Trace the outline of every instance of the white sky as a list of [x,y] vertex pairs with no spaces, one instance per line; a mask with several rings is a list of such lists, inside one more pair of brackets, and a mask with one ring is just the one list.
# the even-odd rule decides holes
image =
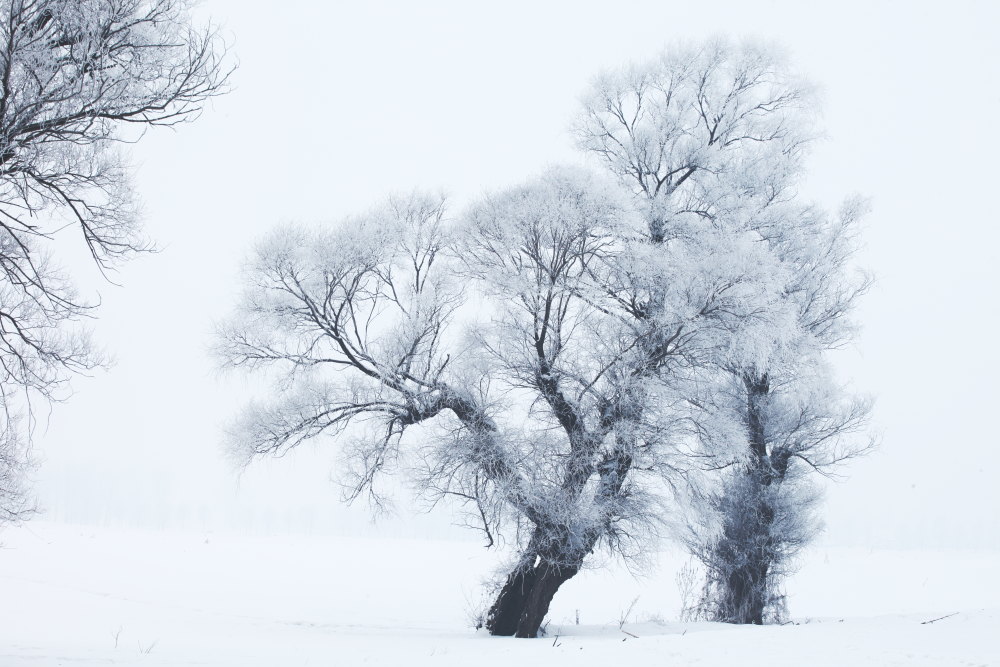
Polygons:
[[[330,477],[337,445],[328,441],[237,475],[221,457],[221,428],[250,393],[242,383],[218,377],[207,353],[213,321],[228,312],[238,290],[239,265],[255,237],[282,220],[325,221],[365,209],[389,191],[444,187],[459,202],[524,178],[555,161],[579,159],[567,129],[590,77],[602,68],[650,56],[672,39],[701,39],[717,33],[777,39],[789,49],[798,68],[824,88],[826,141],[814,152],[809,191],[831,207],[853,191],[873,197],[864,261],[880,279],[859,313],[866,329],[857,350],[840,356],[843,373],[879,397],[875,418],[884,435],[881,451],[854,464],[849,481],[830,487],[826,502],[827,542],[887,546],[1000,546],[1000,452],[996,424],[1000,359],[994,339],[1000,316],[996,187],[1000,105],[1000,5],[989,2],[830,3],[826,10],[799,2],[569,2],[549,3],[337,2],[206,0],[201,11],[223,25],[240,63],[233,93],[214,102],[198,122],[175,131],[152,131],[134,151],[149,230],[165,251],[135,260],[117,278],[125,287],[100,286],[104,304],[95,334],[119,360],[111,372],[76,380],[73,400],[56,407],[36,446],[44,460],[35,485],[50,518],[111,523],[361,531],[369,520],[364,506],[340,509]],[[391,521],[382,530],[406,533],[448,530],[448,515]]]

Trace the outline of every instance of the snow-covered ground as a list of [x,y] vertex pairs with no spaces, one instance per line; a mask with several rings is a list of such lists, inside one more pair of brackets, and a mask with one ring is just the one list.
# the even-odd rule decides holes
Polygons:
[[[572,665],[607,664],[652,665],[1000,665],[1000,553],[813,549],[788,587],[795,624],[752,628],[676,621],[680,600],[674,576],[685,559],[665,554],[650,574],[637,579],[620,567],[585,572],[567,584],[554,601],[547,638],[524,640],[491,638],[469,626],[481,598],[482,584],[500,557],[471,542],[402,539],[164,533],[91,528],[36,521],[4,533],[0,559],[0,665],[7,667],[62,665],[218,665],[228,667],[314,665]],[[624,627],[618,623],[632,604]]]

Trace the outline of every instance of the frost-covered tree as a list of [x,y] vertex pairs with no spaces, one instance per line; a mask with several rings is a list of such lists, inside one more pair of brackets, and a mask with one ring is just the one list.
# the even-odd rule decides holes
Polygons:
[[811,534],[812,489],[800,473],[826,469],[863,451],[869,443],[851,439],[863,428],[870,405],[866,400],[842,397],[824,367],[822,352],[849,339],[848,312],[869,284],[847,274],[858,210],[849,206],[837,221],[795,202],[804,149],[812,135],[809,88],[792,76],[783,60],[768,47],[715,40],[702,45],[669,50],[656,62],[607,73],[596,80],[577,128],[581,147],[596,154],[645,203],[651,245],[665,247],[692,235],[742,239],[770,280],[755,321],[720,343],[687,395],[689,417],[710,467],[725,468],[712,490],[694,493],[695,515],[687,541],[707,569],[707,589],[701,608],[713,620],[758,624],[776,606],[778,585],[791,557]]
[[[821,406],[801,413],[804,422],[829,412],[818,365],[808,363],[798,310],[822,311],[823,297],[789,296],[812,269],[799,241],[814,232],[787,222],[807,212],[795,209],[794,188],[810,133],[808,91],[790,80],[766,50],[717,43],[671,52],[649,67],[635,67],[599,78],[577,128],[582,146],[598,154],[615,178],[605,181],[585,171],[553,169],[536,179],[487,197],[450,223],[442,199],[414,193],[329,229],[282,228],[259,245],[246,274],[247,289],[234,317],[221,327],[219,351],[226,365],[270,374],[277,400],[249,407],[233,429],[233,448],[246,458],[281,453],[317,436],[335,436],[343,445],[352,498],[374,490],[379,473],[396,466],[413,475],[432,499],[453,498],[466,506],[492,544],[499,535],[514,543],[517,554],[483,620],[491,634],[535,637],[556,592],[601,545],[626,557],[657,531],[672,486],[693,462],[750,461],[751,419],[737,409],[735,377],[778,377],[778,358],[797,384],[786,406]],[[748,508],[737,483],[720,482],[717,497]],[[796,454],[820,466],[819,449],[803,442]],[[706,516],[720,524],[727,511],[720,500]],[[708,551],[722,543],[710,536]]]
[[810,138],[810,88],[790,76],[769,48],[752,44],[735,46],[719,38],[698,46],[687,46],[666,50],[656,61],[609,71],[598,76],[583,101],[583,110],[574,128],[580,148],[593,154],[642,200],[646,214],[650,244],[668,245],[672,240],[722,229],[732,232],[751,231],[779,204],[787,200],[800,169],[803,150]]
[[[534,479],[533,494],[538,503],[532,515],[518,516],[518,555],[484,621],[493,634],[534,636],[559,586],[577,573],[588,556],[602,543],[613,553],[628,556],[655,534],[662,512],[654,491],[675,481],[676,433],[684,428],[671,410],[679,381],[720,336],[749,316],[746,305],[760,288],[741,263],[730,261],[726,244],[677,243],[672,257],[647,254],[644,219],[620,192],[592,177],[557,172],[536,183],[503,192],[482,202],[468,214],[461,252],[465,272],[478,278],[497,312],[491,326],[481,326],[476,335],[492,379],[510,396],[519,396],[528,414],[517,421],[532,428],[517,456]],[[445,492],[482,499],[483,494],[471,494],[470,475],[456,475],[455,457],[448,457]]]
[[[555,168],[540,178],[485,198],[452,225],[446,222],[443,200],[423,195],[392,199],[383,207],[327,230],[281,229],[259,245],[247,271],[247,290],[234,318],[220,329],[220,353],[228,366],[271,370],[278,401],[249,407],[234,429],[234,449],[250,456],[282,452],[320,434],[341,436],[352,471],[354,495],[371,490],[377,473],[398,462],[409,468],[432,498],[450,497],[466,504],[491,540],[499,533],[514,541],[518,553],[483,621],[492,634],[535,637],[556,592],[600,545],[623,554],[654,533],[659,519],[655,490],[672,480],[674,445],[676,384],[735,327],[753,317],[756,294],[764,293],[751,262],[740,261],[731,244],[678,241],[671,250],[649,254],[644,217],[636,213],[627,192],[586,172]],[[418,423],[420,437],[403,438]]]
[[29,468],[28,451],[33,400],[62,398],[69,375],[102,364],[80,324],[93,314],[94,303],[78,295],[68,274],[59,268],[55,258],[75,237],[102,270],[150,246],[141,232],[128,166],[117,146],[136,139],[145,127],[180,123],[197,115],[206,99],[223,91],[227,77],[220,40],[212,30],[197,31],[191,24],[188,0],[1,0],[0,5],[0,413],[0,520],[18,518],[29,507],[23,496],[23,473]]
[[[725,622],[758,624],[780,619],[785,607],[781,587],[802,547],[814,536],[819,525],[813,510],[818,494],[814,474],[833,476],[841,464],[868,451],[872,444],[867,428],[871,399],[849,394],[833,377],[823,352],[850,342],[853,330],[848,318],[858,297],[866,291],[870,280],[850,270],[860,208],[849,204],[837,218],[812,210],[803,210],[768,240],[774,259],[787,265],[785,290],[775,308],[784,310],[783,327],[772,348],[759,352],[751,361],[740,355],[721,357],[718,362],[722,374],[712,398],[696,405],[699,411],[712,410],[720,420],[730,419],[744,437],[733,437],[731,426],[728,445],[741,443],[731,463],[724,467],[720,478],[693,492],[695,500],[686,541],[706,570],[704,594],[691,610],[694,614]],[[707,428],[702,434],[706,452],[724,452]]]
[[20,433],[19,415],[5,409],[3,415],[5,422],[0,432],[0,525],[18,521],[29,515],[34,509],[26,490],[26,478],[32,464],[26,441]]

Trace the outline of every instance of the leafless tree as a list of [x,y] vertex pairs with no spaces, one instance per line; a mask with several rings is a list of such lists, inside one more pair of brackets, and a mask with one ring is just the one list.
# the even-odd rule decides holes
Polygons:
[[4,414],[5,424],[0,433],[0,525],[19,521],[32,513],[34,509],[25,487],[27,472],[33,467],[25,438],[21,437],[17,415],[5,410]]
[[[71,279],[54,260],[60,243],[76,234],[102,271],[135,253],[151,248],[142,234],[128,167],[117,145],[137,139],[145,127],[178,124],[196,116],[208,98],[223,92],[230,71],[223,61],[225,48],[214,30],[192,28],[187,0],[3,0],[0,4],[0,403],[6,416],[0,429],[0,441],[5,443],[2,477],[12,483],[26,467],[33,397],[48,400],[64,398],[68,376],[103,364],[80,323],[93,314],[94,303],[78,296]],[[22,502],[3,491],[4,509],[9,517],[21,516]]]
[[[234,317],[220,328],[219,351],[225,365],[270,374],[278,400],[250,406],[233,429],[233,450],[247,457],[281,453],[319,435],[339,436],[353,481],[351,497],[372,492],[378,474],[399,465],[434,499],[451,498],[465,504],[491,544],[500,536],[512,539],[518,551],[483,621],[492,634],[535,637],[556,592],[600,545],[626,556],[658,532],[670,490],[691,464],[742,457],[747,430],[724,399],[731,368],[749,369],[783,345],[789,320],[789,273],[801,268],[789,251],[779,260],[769,241],[788,219],[807,133],[807,89],[785,85],[766,52],[719,43],[671,54],[656,65],[600,78],[578,127],[582,145],[598,154],[617,178],[606,182],[590,172],[561,168],[480,200],[455,222],[449,223],[442,198],[418,194],[390,199],[386,205],[329,229],[282,228],[260,244],[247,270],[245,295]],[[726,454],[703,446],[726,439]]]
[[354,494],[370,490],[376,474],[398,461],[404,433],[413,425],[424,424],[420,463],[413,471],[432,498],[452,497],[469,506],[491,542],[498,533],[513,536],[518,554],[484,621],[492,634],[535,637],[556,591],[601,543],[620,553],[657,532],[656,489],[671,468],[671,384],[662,380],[689,367],[703,339],[714,341],[721,322],[735,318],[745,288],[715,274],[684,277],[686,288],[662,300],[656,318],[636,317],[647,305],[650,282],[663,274],[631,250],[644,224],[620,188],[577,170],[555,169],[526,184],[486,197],[453,225],[446,224],[443,200],[423,195],[392,199],[386,206],[331,230],[283,229],[261,244],[248,270],[246,294],[235,317],[220,330],[220,354],[228,366],[273,370],[282,399],[275,404],[250,406],[234,431],[234,448],[250,456],[281,452],[321,433],[340,435],[353,424],[356,437],[346,459],[354,464]]
[[750,362],[731,357],[720,363],[725,375],[713,406],[721,419],[733,419],[744,431],[742,452],[707,493],[695,492],[699,507],[687,537],[688,545],[706,567],[705,593],[693,612],[716,621],[759,624],[781,619],[785,609],[781,586],[797,555],[819,530],[814,508],[818,495],[812,474],[835,477],[843,464],[868,452],[875,444],[867,428],[872,406],[871,398],[850,394],[835,381],[823,357],[825,351],[849,343],[855,330],[849,318],[856,302],[872,283],[866,275],[850,272],[860,208],[851,204],[835,219],[814,210],[801,210],[780,238],[775,229],[771,245],[776,261],[788,265],[788,283],[776,308],[785,308],[787,329],[780,333],[781,345]]
[[600,544],[626,556],[659,531],[658,490],[674,481],[675,433],[687,428],[673,408],[680,380],[757,311],[756,299],[766,291],[724,245],[678,242],[669,254],[648,253],[647,226],[626,191],[585,171],[557,168],[530,182],[486,197],[453,224],[447,224],[443,200],[425,195],[391,199],[386,206],[327,230],[282,229],[260,244],[246,274],[247,291],[235,317],[221,327],[219,353],[227,366],[272,372],[279,402],[250,406],[234,430],[234,450],[248,455],[277,454],[319,435],[355,435],[345,457],[354,470],[353,496],[370,490],[377,474],[400,460],[405,431],[421,423],[425,446],[412,442],[421,463],[412,470],[433,499],[452,498],[467,506],[492,544],[498,533],[512,537],[519,551],[483,622],[492,634],[535,637],[558,587],[578,572],[586,559]]
[[847,276],[858,209],[850,206],[837,221],[796,201],[795,185],[803,172],[802,161],[813,133],[810,87],[797,79],[773,48],[751,43],[736,45],[722,39],[666,51],[656,62],[606,73],[596,80],[576,129],[581,147],[593,153],[646,204],[650,244],[668,250],[679,239],[702,237],[715,244],[742,243],[731,262],[752,261],[770,297],[760,299],[758,315],[720,343],[688,397],[690,416],[707,467],[720,473],[712,492],[694,492],[695,519],[687,541],[709,571],[704,608],[713,620],[761,623],[768,607],[776,609],[778,583],[790,558],[811,535],[812,488],[801,482],[800,468],[822,471],[865,450],[868,443],[851,439],[862,430],[871,404],[865,399],[842,399],[823,370],[822,350],[845,343],[852,331],[847,315],[870,281]]

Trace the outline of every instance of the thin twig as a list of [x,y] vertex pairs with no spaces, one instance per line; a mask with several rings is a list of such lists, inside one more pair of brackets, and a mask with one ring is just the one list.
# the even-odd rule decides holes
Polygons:
[[954,612],[954,613],[930,620],[921,622],[921,624],[930,624],[943,619],[949,618],[956,615],[961,612]]

